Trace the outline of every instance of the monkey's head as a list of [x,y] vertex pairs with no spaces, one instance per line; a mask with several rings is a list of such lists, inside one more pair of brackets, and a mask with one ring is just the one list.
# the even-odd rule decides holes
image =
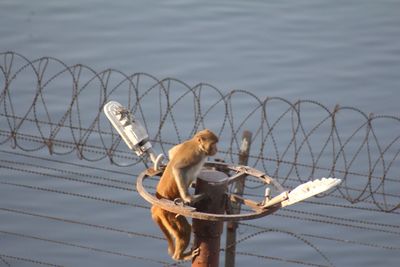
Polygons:
[[194,137],[197,142],[198,142],[200,150],[201,150],[208,156],[212,156],[216,154],[218,150],[217,147],[218,137],[211,131],[207,129],[204,130],[200,131],[194,136]]

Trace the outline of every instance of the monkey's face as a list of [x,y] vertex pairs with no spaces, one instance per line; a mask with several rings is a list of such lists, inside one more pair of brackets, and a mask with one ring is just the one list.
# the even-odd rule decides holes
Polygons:
[[195,139],[197,139],[198,144],[201,150],[208,156],[212,156],[216,154],[218,150],[217,147],[218,138],[214,133],[207,129],[201,131],[196,134]]
[[218,149],[217,146],[217,142],[209,142],[208,146],[206,150],[206,155],[209,156],[213,156],[217,153]]

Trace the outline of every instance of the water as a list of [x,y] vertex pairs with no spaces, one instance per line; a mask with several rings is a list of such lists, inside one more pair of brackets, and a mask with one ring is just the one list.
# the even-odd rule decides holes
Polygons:
[[[312,99],[332,108],[337,104],[359,108],[367,113],[399,115],[400,86],[400,1],[272,1],[161,1],[53,1],[49,0],[23,1],[3,0],[0,4],[0,51],[15,51],[31,59],[52,55],[68,64],[83,63],[98,71],[108,68],[115,68],[126,73],[147,72],[159,78],[174,77],[192,85],[202,82],[210,83],[225,92],[235,89],[245,89],[260,97],[277,96],[291,100]],[[80,199],[46,193],[40,194],[29,190],[1,185],[1,205],[39,213],[92,222],[152,234],[158,234],[148,215],[148,210],[139,208],[131,209],[104,204],[96,207]],[[3,212],[0,215],[3,230],[41,236],[49,236],[53,239],[89,246],[103,246],[108,249],[167,261],[165,244],[155,240],[95,231],[84,227],[60,228],[60,224],[37,218],[27,218],[20,215]],[[23,239],[0,233],[0,253],[42,260],[69,266],[127,266],[132,263],[131,259],[88,251],[81,248]],[[336,266],[397,266],[399,259],[396,250],[374,249],[367,246],[349,246],[350,252],[334,243],[311,238]],[[2,175],[7,181],[35,179],[33,185],[97,195],[92,186],[84,185],[78,189],[74,182],[18,172],[2,168]],[[268,239],[282,242],[269,255],[280,254],[279,250],[286,246],[291,256],[311,262],[326,264],[317,253],[306,246],[292,246],[291,239],[277,235]],[[398,240],[373,231],[367,233],[355,230],[349,239],[395,247],[400,247]],[[298,225],[299,220],[281,222],[281,217],[272,217],[270,226],[303,233],[312,231],[307,224]],[[382,221],[381,214],[373,212],[357,215],[342,209],[336,209],[331,214],[357,220]],[[104,189],[101,195],[121,199],[131,203],[143,203],[137,195],[132,201],[132,193]],[[261,235],[256,241],[240,244],[243,251],[259,248],[269,243]],[[238,266],[244,265],[263,266],[266,262],[254,257],[241,256],[238,260]],[[383,220],[387,224],[397,225],[398,217],[388,214]],[[74,153],[62,159],[74,163],[82,163]],[[336,236],[330,225],[318,226],[330,236]],[[156,262],[132,261],[142,266],[159,266]],[[92,170],[93,175],[113,176],[102,171]],[[246,107],[246,99],[237,102],[238,109]],[[123,174],[120,178],[133,183],[132,177]],[[29,78],[19,77],[21,84],[29,84]],[[21,266],[25,262],[15,261],[10,266]],[[15,160],[24,162],[27,158],[14,156]],[[53,112],[66,106],[53,105]],[[28,94],[22,95],[18,102],[23,103]],[[1,157],[8,160],[11,156],[4,152]],[[50,163],[37,159],[33,161],[46,165]],[[35,153],[48,157],[45,150]],[[2,149],[9,150],[9,146],[3,144]],[[282,263],[288,267],[294,263]],[[89,172],[83,167],[80,172]]]

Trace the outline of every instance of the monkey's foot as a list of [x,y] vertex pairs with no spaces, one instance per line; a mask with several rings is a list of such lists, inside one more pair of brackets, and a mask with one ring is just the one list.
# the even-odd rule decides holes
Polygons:
[[197,248],[188,252],[184,253],[180,255],[173,255],[172,258],[177,261],[184,260],[182,261],[192,260],[192,259],[200,254],[200,247]]
[[200,247],[197,248],[193,250],[192,251],[191,257],[192,259],[199,255],[200,253]]
[[173,248],[168,247],[168,254],[171,256],[173,256],[175,252],[175,249]]

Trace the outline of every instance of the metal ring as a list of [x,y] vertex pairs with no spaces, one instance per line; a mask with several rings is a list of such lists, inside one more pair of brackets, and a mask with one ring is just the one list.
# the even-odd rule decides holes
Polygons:
[[[148,178],[162,173],[161,171],[157,172],[144,170],[138,177],[136,184],[139,194],[147,201],[153,205],[173,213],[197,219],[213,221],[234,221],[249,220],[266,216],[278,210],[280,207],[279,205],[270,207],[265,209],[260,208],[260,209],[251,213],[241,214],[217,214],[201,212],[198,211],[193,207],[178,204],[177,198],[173,201],[166,199],[159,199],[146,191],[143,185],[143,181]],[[223,167],[234,171],[243,173],[245,175],[254,176],[262,180],[266,183],[275,185],[277,184],[281,187],[276,181],[259,171],[247,166],[236,166],[223,163],[211,162],[207,162],[204,166],[208,168],[213,167],[219,168]],[[233,182],[229,181],[230,177],[227,182]]]

